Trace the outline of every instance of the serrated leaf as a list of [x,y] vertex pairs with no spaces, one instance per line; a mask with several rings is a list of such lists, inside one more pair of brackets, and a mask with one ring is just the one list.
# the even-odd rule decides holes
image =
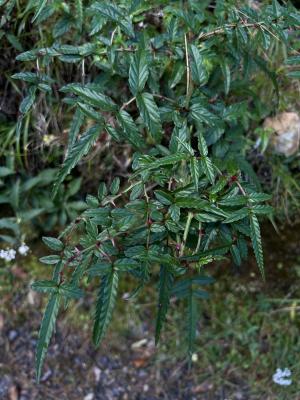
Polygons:
[[79,299],[83,297],[84,296],[84,292],[82,290],[75,286],[70,284],[65,283],[59,286],[59,293],[69,299]]
[[35,21],[39,16],[42,12],[47,3],[47,0],[39,0],[36,8],[36,11],[31,21],[32,23],[35,22]]
[[110,273],[102,277],[101,281],[100,288],[97,300],[94,325],[93,334],[93,341],[96,347],[98,346],[106,332],[112,317],[112,313],[115,305],[117,294],[119,277],[117,271],[112,270]]
[[221,58],[220,63],[221,69],[224,79],[224,91],[226,95],[229,93],[231,80],[231,75],[230,68],[229,64],[225,58]]
[[141,115],[143,121],[148,129],[150,134],[156,142],[160,142],[162,135],[162,130],[159,112],[158,108],[155,102],[152,94],[148,93],[143,93],[136,96],[137,105]]
[[210,126],[215,126],[219,121],[219,117],[218,117],[203,106],[200,104],[196,103],[191,106],[191,117],[195,120],[201,123],[203,123]]
[[129,81],[130,90],[135,97],[137,93],[141,92],[144,88],[149,75],[148,62],[145,51],[139,49],[134,55],[132,61],[130,65],[129,74]]
[[119,122],[123,129],[123,135],[126,140],[136,148],[140,148],[144,147],[144,143],[143,138],[138,129],[131,115],[124,110],[120,110],[120,111],[117,116]]
[[115,177],[112,182],[110,188],[110,190],[111,194],[116,195],[118,193],[120,186],[120,179],[119,177]]
[[86,104],[79,102],[78,101],[77,105],[80,110],[81,110],[83,114],[96,121],[100,122],[104,122],[104,120],[103,116],[92,107]]
[[208,76],[205,65],[203,59],[203,58],[198,49],[195,45],[191,45],[190,47],[191,51],[191,66],[192,78],[194,82],[200,85],[202,85],[207,82]]
[[56,264],[60,261],[61,257],[57,255],[50,255],[48,256],[42,257],[38,260],[41,262],[45,264],[50,264],[48,265]]
[[205,156],[203,156],[200,161],[201,163],[202,168],[204,172],[204,173],[212,185],[213,184],[214,184],[215,177],[213,164],[212,163],[209,157]]
[[289,78],[300,79],[300,71],[291,71],[286,74]]
[[51,280],[42,280],[34,282],[31,286],[31,288],[35,291],[43,293],[56,293],[58,290],[58,286],[56,282]]
[[22,114],[26,114],[31,108],[35,101],[35,97],[36,88],[34,87],[35,88],[30,88],[29,93],[22,101],[20,105],[19,109]]
[[256,259],[259,269],[264,280],[265,280],[264,268],[263,253],[261,237],[260,228],[258,220],[255,214],[251,212],[249,214],[250,224],[252,245]]
[[57,251],[61,251],[62,249],[63,251],[64,245],[62,241],[56,238],[50,237],[42,237],[42,241],[51,249]]
[[208,150],[206,141],[202,133],[200,132],[198,132],[198,148],[201,155],[202,156],[207,156],[208,154]]
[[49,344],[52,334],[54,330],[56,320],[59,309],[60,299],[60,295],[57,293],[52,294],[46,307],[40,329],[38,339],[36,351],[36,378],[38,383],[40,381],[41,373],[43,364]]
[[192,157],[190,161],[190,169],[192,178],[195,188],[196,191],[198,191],[199,183],[200,171],[199,162],[197,158],[196,157]]
[[92,4],[91,9],[92,10],[96,10],[102,16],[106,19],[110,20],[117,23],[123,31],[125,33],[129,36],[132,37],[134,36],[134,31],[133,26],[130,19],[125,15],[124,14],[124,10],[114,4],[101,3],[96,2]]
[[239,210],[231,212],[230,212],[229,216],[223,221],[226,225],[227,224],[238,221],[242,219],[243,219],[248,216],[249,210],[246,208],[244,208]]
[[159,286],[158,309],[156,320],[155,337],[155,343],[158,344],[162,327],[165,322],[167,313],[169,306],[172,287],[173,285],[174,277],[172,273],[168,267],[164,265],[160,266]]
[[70,92],[78,95],[81,99],[85,100],[93,106],[99,107],[102,111],[116,111],[117,106],[111,98],[95,90],[90,88],[86,85],[74,84],[69,84],[60,89],[63,92]]
[[82,158],[85,154],[86,155],[98,137],[101,130],[101,127],[98,125],[94,125],[84,133],[71,149],[63,165],[57,175],[54,185],[53,189],[52,196],[55,197],[58,191],[60,185],[66,177],[75,166]]
[[107,188],[105,183],[103,182],[102,181],[99,185],[98,192],[98,197],[101,202],[106,195],[107,197]]
[[78,135],[80,131],[80,129],[83,124],[84,120],[84,116],[80,109],[76,109],[76,111],[73,117],[70,129],[68,133],[68,144],[66,153],[66,157],[68,155],[75,142]]

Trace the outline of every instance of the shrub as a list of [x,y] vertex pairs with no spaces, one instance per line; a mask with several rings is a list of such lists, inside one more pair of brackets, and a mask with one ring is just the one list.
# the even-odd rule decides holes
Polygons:
[[[268,56],[274,42],[280,41],[287,46],[294,33],[293,29],[299,22],[299,15],[291,5],[284,7],[274,0],[271,5],[236,8],[231,1],[217,1],[215,7],[206,2],[175,2],[167,6],[163,0],[149,3],[141,1],[121,2],[85,2],[80,0],[69,6],[59,2],[39,2],[32,22],[48,23],[48,29],[53,29],[54,41],[50,46],[31,49],[19,55],[17,59],[28,63],[32,70],[15,74],[13,78],[29,82],[28,94],[20,105],[19,130],[25,116],[33,106],[40,90],[50,102],[52,90],[56,91],[61,78],[47,75],[50,65],[70,64],[76,69],[78,79],[60,87],[59,92],[66,96],[62,100],[73,113],[64,162],[57,175],[53,190],[53,198],[57,195],[61,184],[74,167],[92,150],[95,142],[103,143],[109,135],[120,146],[129,143],[134,152],[132,159],[132,172],[127,180],[116,177],[108,188],[104,182],[100,183],[97,195],[86,195],[87,209],[56,238],[44,237],[44,242],[55,253],[40,260],[53,266],[52,280],[34,282],[33,289],[50,295],[41,326],[37,348],[36,368],[39,381],[43,362],[61,303],[84,296],[81,283],[84,277],[100,279],[94,317],[93,340],[97,347],[107,331],[118,295],[119,280],[130,274],[137,282],[136,290],[129,296],[134,299],[148,283],[158,282],[155,339],[158,344],[172,296],[186,304],[186,340],[189,357],[193,353],[197,326],[199,300],[208,298],[208,293],[201,288],[214,280],[203,271],[206,265],[230,255],[236,265],[240,265],[247,256],[248,243],[251,242],[260,272],[264,278],[262,243],[258,218],[262,215],[271,215],[272,208],[264,203],[271,197],[260,191],[255,172],[246,160],[247,132],[255,121],[262,118],[266,111],[255,90],[257,73],[262,71],[273,87],[273,98],[269,101],[275,110],[279,94],[276,74],[269,69]],[[297,64],[300,56],[292,56]]]

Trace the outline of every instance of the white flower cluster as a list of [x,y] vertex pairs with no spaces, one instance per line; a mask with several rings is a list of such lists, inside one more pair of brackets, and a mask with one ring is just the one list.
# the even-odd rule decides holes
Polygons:
[[22,255],[26,256],[29,250],[29,248],[24,242],[18,249],[19,254]]
[[[7,248],[6,250],[2,249],[0,251],[0,259],[4,259],[6,261],[11,261],[15,259],[16,255],[16,250],[11,248],[12,249]],[[24,243],[18,247],[18,251],[20,255],[26,256],[29,250],[29,247]]]
[[275,383],[282,386],[287,386],[291,385],[292,381],[291,379],[286,379],[291,376],[291,371],[287,368],[286,368],[283,370],[279,368],[278,367],[275,373],[272,378]]
[[17,252],[13,249],[9,249],[5,250],[1,249],[0,252],[0,258],[1,258],[7,261],[11,261],[11,260],[15,259],[16,253]]

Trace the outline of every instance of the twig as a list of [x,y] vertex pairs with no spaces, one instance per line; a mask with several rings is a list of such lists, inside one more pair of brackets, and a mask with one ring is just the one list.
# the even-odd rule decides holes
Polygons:
[[[188,49],[187,36],[185,33],[184,38],[185,44],[185,48],[186,66],[186,72],[187,76],[186,83],[186,95],[187,101],[188,103],[188,99],[190,87],[190,71],[189,60]],[[188,106],[188,104],[185,105]]]
[[122,105],[121,110],[125,109],[126,107],[136,100],[136,97],[131,98],[129,101],[128,101]]

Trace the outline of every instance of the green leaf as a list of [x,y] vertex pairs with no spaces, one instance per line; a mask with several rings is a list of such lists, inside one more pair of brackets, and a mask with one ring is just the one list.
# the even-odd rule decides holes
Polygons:
[[201,132],[198,132],[198,148],[201,155],[202,156],[207,156],[208,154],[208,150],[206,141]]
[[84,155],[86,155],[98,137],[101,131],[101,126],[97,125],[94,125],[84,133],[72,148],[59,172],[58,172],[55,183],[53,189],[52,196],[55,197],[58,191],[60,185],[65,178],[76,165],[80,161]]
[[43,293],[56,293],[58,290],[58,286],[56,282],[51,280],[42,280],[34,282],[31,286],[31,288],[35,291]]
[[39,0],[38,2],[36,11],[31,21],[31,23],[35,22],[35,21],[39,16],[42,12],[47,3],[47,0]]
[[135,147],[133,148],[140,148],[144,147],[144,142],[143,138],[138,129],[131,115],[124,110],[120,110],[120,111],[117,115],[118,120],[123,129],[123,135],[127,141]]
[[22,114],[26,114],[31,108],[35,101],[36,95],[35,96],[36,89],[37,88],[33,87],[29,89],[29,93],[22,101],[20,105],[19,109]]
[[93,333],[93,341],[95,346],[98,346],[106,332],[112,317],[112,313],[115,305],[117,294],[119,277],[117,271],[112,270],[110,273],[102,277],[101,282],[100,288],[97,300]]
[[56,255],[50,255],[48,256],[42,257],[38,260],[41,262],[45,264],[50,264],[48,265],[56,264],[61,260],[60,256]]
[[68,144],[66,154],[66,158],[69,153],[75,142],[78,135],[80,131],[80,129],[84,122],[84,116],[78,107],[73,117],[70,129],[68,133]]
[[204,62],[203,58],[198,49],[195,45],[191,45],[190,47],[191,51],[191,68],[192,78],[194,82],[200,85],[202,85],[207,82],[208,76]]
[[144,88],[149,75],[148,67],[148,63],[145,51],[139,49],[134,55],[132,61],[130,65],[129,74],[129,82],[130,90],[135,97],[137,93],[141,92]]
[[244,208],[239,210],[231,212],[230,212],[229,216],[224,220],[225,225],[226,224],[241,220],[248,216],[249,212],[250,211],[246,208]]
[[43,242],[51,249],[56,251],[60,251],[63,250],[64,247],[63,242],[62,242],[58,239],[51,237],[42,237]]
[[228,62],[225,58],[221,58],[220,63],[221,69],[224,79],[224,91],[226,95],[229,93],[231,80],[231,76],[230,67]]
[[84,292],[80,289],[77,287],[76,287],[73,285],[65,283],[59,286],[59,293],[64,296],[71,299],[79,299],[83,297],[84,296]]
[[160,142],[162,135],[162,130],[159,112],[158,108],[155,102],[152,94],[148,93],[144,93],[140,94],[137,94],[136,99],[138,108],[140,112],[143,121],[147,127],[151,136],[153,137],[156,142]]
[[289,78],[300,79],[300,71],[291,71],[287,73],[287,75]]
[[214,172],[214,168],[212,163],[209,157],[205,156],[200,158],[202,159],[200,160],[202,168],[204,172],[204,173],[212,185],[213,184],[214,184],[215,177]]
[[249,215],[250,223],[251,235],[251,239],[253,248],[258,266],[262,276],[265,281],[264,267],[263,254],[261,236],[259,223],[256,215],[252,212],[250,212]]
[[0,167],[0,176],[1,178],[5,177],[9,175],[11,175],[15,173],[14,170],[11,169],[6,167]]
[[133,26],[130,19],[125,14],[124,10],[119,7],[118,6],[111,3],[109,4],[101,2],[101,3],[96,2],[92,4],[91,9],[96,11],[102,16],[107,19],[117,23],[124,32],[126,34],[131,37],[134,37],[134,31]]
[[52,334],[54,330],[56,320],[59,309],[60,299],[60,295],[57,293],[51,295],[44,314],[39,333],[36,352],[36,378],[38,383],[40,381],[41,373],[43,364]]
[[205,124],[210,126],[214,126],[220,121],[218,117],[203,106],[200,104],[196,103],[191,106],[191,117],[195,120],[201,123],[205,123]]
[[78,102],[77,104],[82,113],[92,119],[99,122],[104,122],[104,119],[102,115],[98,112],[94,110],[94,108],[86,104]]
[[190,166],[191,174],[194,184],[196,192],[197,190],[198,192],[199,182],[200,172],[199,163],[196,157],[192,157],[190,161]]
[[158,309],[156,320],[155,339],[156,345],[159,341],[160,335],[162,327],[165,322],[167,313],[169,306],[172,287],[173,285],[174,277],[168,266],[163,265],[160,267],[159,286]]
[[99,185],[98,192],[98,197],[100,201],[102,201],[104,197],[108,196],[107,195],[107,188],[105,183],[103,182],[102,181]]
[[116,195],[118,193],[120,186],[120,179],[119,177],[115,177],[112,182],[110,188],[110,190],[111,194]]
[[86,84],[86,86],[78,84],[69,84],[60,89],[60,91],[65,92],[70,92],[75,94],[79,96],[83,100],[85,100],[93,106],[99,107],[102,111],[116,111],[117,106],[111,98],[95,90],[90,88]]
[[288,57],[285,61],[285,64],[290,65],[300,65],[300,55],[297,55],[295,56]]

